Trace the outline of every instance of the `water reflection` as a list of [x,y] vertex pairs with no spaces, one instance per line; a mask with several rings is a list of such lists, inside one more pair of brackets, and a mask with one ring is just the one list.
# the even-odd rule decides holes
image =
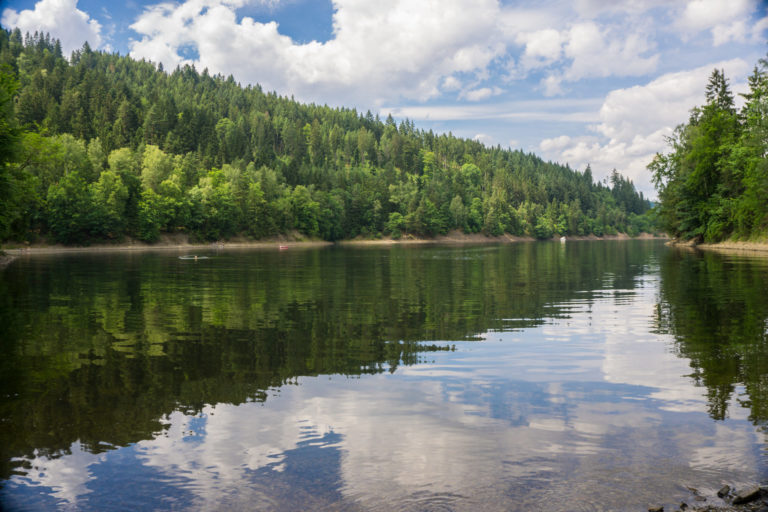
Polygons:
[[[702,252],[670,251],[665,254],[661,269],[662,281],[659,304],[656,313],[656,327],[658,332],[674,335],[676,353],[690,363],[690,380],[706,391],[709,414],[715,419],[722,419],[734,414],[739,414],[742,407],[748,408],[752,422],[761,424],[768,420],[768,302],[768,259],[763,257],[724,255]],[[739,384],[746,386],[739,391]]]
[[694,339],[673,320],[681,302],[676,265],[696,265],[699,257],[669,252],[657,243],[531,244],[507,247],[331,250],[284,254],[220,253],[189,271],[170,255],[116,256],[107,263],[63,258],[25,261],[0,281],[19,295],[0,294],[15,309],[5,310],[7,368],[17,375],[3,380],[2,429],[6,465],[15,472],[2,491],[6,503],[34,509],[68,505],[83,510],[113,508],[181,509],[508,510],[635,510],[659,501],[679,502],[693,485],[712,498],[720,485],[752,482],[764,476],[763,438],[747,421],[755,416],[748,371],[729,377],[734,392],[742,391],[742,406],[731,406],[726,420],[712,421],[709,386],[696,386],[692,372],[724,371],[701,354]]

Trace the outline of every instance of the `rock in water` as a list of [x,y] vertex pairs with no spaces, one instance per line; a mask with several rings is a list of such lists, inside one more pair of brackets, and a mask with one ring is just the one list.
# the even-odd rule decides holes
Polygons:
[[760,486],[755,485],[739,491],[734,497],[733,502],[735,505],[748,503],[759,498],[760,494]]
[[731,491],[731,489],[729,485],[724,485],[717,493],[717,497],[723,498],[729,495]]

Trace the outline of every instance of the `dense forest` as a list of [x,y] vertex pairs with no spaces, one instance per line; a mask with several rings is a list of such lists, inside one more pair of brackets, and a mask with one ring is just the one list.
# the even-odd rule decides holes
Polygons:
[[59,42],[44,34],[23,35],[18,31],[0,30],[0,240],[50,241],[73,244],[130,237],[152,242],[162,233],[185,233],[197,240],[213,240],[238,236],[256,239],[289,233],[328,240],[402,235],[431,236],[457,229],[470,233],[526,235],[544,239],[557,235],[597,235],[651,231],[650,203],[616,170],[605,183],[595,182],[588,166],[582,173],[521,151],[486,147],[479,142],[417,129],[412,121],[385,119],[353,109],[301,104],[255,86],[242,86],[233,79],[184,66],[167,73],[160,65],[93,50],[86,44],[65,59]]
[[740,110],[736,110],[733,96],[723,70],[713,70],[706,88],[706,105],[692,109],[688,122],[678,126],[669,141],[670,153],[657,155],[649,167],[653,174],[660,201],[658,212],[660,226],[674,237],[689,240],[714,242],[729,238],[747,239],[764,237],[768,231],[768,108],[768,59],[761,59],[749,79],[749,92],[742,94],[746,102]]

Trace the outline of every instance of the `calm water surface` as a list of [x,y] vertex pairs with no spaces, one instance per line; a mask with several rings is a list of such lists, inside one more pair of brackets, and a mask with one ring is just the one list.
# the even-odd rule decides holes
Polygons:
[[768,260],[672,250],[655,241],[622,242],[528,243],[504,246],[347,248],[197,252],[198,260],[179,258],[189,253],[159,252],[21,257],[0,273],[0,509],[29,510],[647,510],[649,505],[692,500],[691,486],[715,504],[719,486],[763,482],[768,475],[763,427],[768,419]]

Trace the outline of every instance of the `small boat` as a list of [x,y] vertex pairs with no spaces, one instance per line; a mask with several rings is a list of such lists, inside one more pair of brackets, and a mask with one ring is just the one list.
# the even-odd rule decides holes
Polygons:
[[566,242],[566,238],[567,237],[563,236],[559,238],[561,243],[565,243]]
[[279,250],[287,250],[288,248],[288,246],[286,245],[279,245]]

